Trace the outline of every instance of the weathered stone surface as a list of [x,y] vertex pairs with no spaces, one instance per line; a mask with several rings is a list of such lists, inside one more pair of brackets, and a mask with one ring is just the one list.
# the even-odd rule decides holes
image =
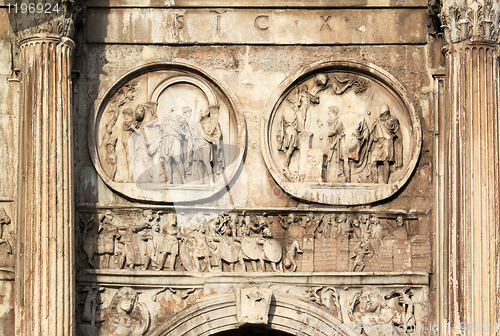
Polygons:
[[[319,1],[136,0],[82,1],[87,7],[81,33],[73,31],[74,11],[45,16],[23,13],[7,15],[9,2],[0,1],[0,111],[0,335],[187,335],[249,333],[266,330],[279,334],[324,335],[432,334],[432,326],[451,324],[497,322],[498,246],[498,114],[498,1],[355,0]],[[394,329],[377,333],[372,327]]]
[[[313,9],[306,11],[295,9],[278,10],[260,9],[225,9],[220,11],[211,9],[131,9],[117,8],[109,10],[93,9],[89,10],[89,29],[87,33],[87,42],[92,43],[180,44],[295,44],[410,44],[425,43],[425,12],[420,10],[400,9],[370,9],[318,10]],[[410,27],[404,26],[404,22],[413,22]]]

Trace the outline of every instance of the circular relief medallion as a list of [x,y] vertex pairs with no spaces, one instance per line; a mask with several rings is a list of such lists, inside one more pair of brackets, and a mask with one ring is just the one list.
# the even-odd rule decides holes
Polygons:
[[151,63],[131,71],[118,80],[108,91],[98,105],[90,124],[90,150],[95,167],[105,183],[116,192],[133,199],[163,202],[189,202],[208,199],[226,187],[233,178],[242,163],[246,141],[246,132],[244,118],[237,102],[225,87],[196,66],[177,63]]
[[263,117],[262,130],[262,143],[265,162],[273,178],[287,193],[304,200],[333,205],[355,205],[371,203],[390,197],[406,183],[415,168],[421,148],[421,125],[413,107],[408,100],[404,89],[393,76],[373,65],[366,63],[328,61],[315,63],[300,70],[281,83],[269,102]]

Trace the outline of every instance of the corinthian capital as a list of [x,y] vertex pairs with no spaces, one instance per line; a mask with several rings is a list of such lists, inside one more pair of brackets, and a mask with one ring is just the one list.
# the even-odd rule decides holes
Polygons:
[[500,5],[498,0],[486,0],[476,1],[464,0],[460,1],[454,0],[444,0],[441,7],[440,19],[444,31],[444,35],[446,43],[455,43],[465,41],[476,41],[496,43],[499,41],[500,9]]
[[79,15],[82,11],[82,7],[77,0],[47,0],[42,3],[43,9],[36,7],[37,2],[31,13],[29,8],[21,8],[20,3],[15,9],[11,8],[9,18],[19,43],[28,38],[35,36],[47,36],[73,39],[76,20]]

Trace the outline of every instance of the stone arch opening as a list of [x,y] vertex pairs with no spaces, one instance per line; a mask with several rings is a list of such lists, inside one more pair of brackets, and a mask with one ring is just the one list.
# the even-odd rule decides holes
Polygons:
[[292,336],[292,334],[263,327],[255,326],[251,326],[247,327],[242,327],[242,328],[225,331],[216,334],[213,336]]
[[305,302],[294,296],[282,294],[273,294],[266,314],[267,321],[261,324],[247,325],[241,319],[241,302],[238,297],[238,293],[216,295],[202,299],[177,314],[172,318],[151,331],[147,336],[203,336],[207,335],[228,336],[239,335],[247,333],[252,336],[264,335],[277,336],[297,335],[304,336],[325,336],[335,334],[346,336],[354,336],[355,334],[350,327],[324,309],[312,304]]

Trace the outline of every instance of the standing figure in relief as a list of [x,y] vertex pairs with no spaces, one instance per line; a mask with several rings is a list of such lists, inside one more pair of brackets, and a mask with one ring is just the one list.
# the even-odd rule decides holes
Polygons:
[[108,140],[106,144],[105,161],[103,165],[102,165],[105,172],[112,181],[114,181],[116,176],[117,170],[116,144],[118,139],[114,137],[113,137]]
[[199,123],[200,123],[202,133],[205,139],[210,145],[210,155],[215,174],[219,175],[223,172],[225,168],[224,161],[224,155],[222,147],[223,142],[223,138],[221,128],[219,122],[219,106],[209,106],[208,110],[201,112],[200,119]]
[[298,128],[297,129],[298,121],[297,114],[294,109],[286,106],[283,110],[282,115],[278,128],[277,138],[278,146],[278,150],[285,152],[285,159],[284,166],[283,170],[286,177],[291,177],[289,167],[294,151],[299,147]]
[[140,336],[145,334],[149,328],[150,320],[150,315],[148,310],[144,303],[138,301],[138,293],[133,289],[129,287],[121,287],[113,297],[109,306],[101,311],[101,320],[104,321],[101,327],[100,334],[102,336]]
[[362,119],[353,132],[346,132],[345,137],[342,143],[342,151],[341,158],[343,161],[343,172],[346,183],[351,183],[351,169],[356,173],[365,168],[367,160],[367,151],[370,134],[366,120]]
[[297,109],[297,113],[298,119],[297,128],[299,132],[306,131],[306,125],[308,114],[307,116],[311,103],[311,96],[308,90],[308,86],[304,84],[298,89],[297,96],[297,101],[295,105]]
[[131,135],[135,130],[140,128],[139,122],[135,120],[133,110],[129,108],[125,108],[122,112],[124,118],[122,135],[121,137],[122,145],[124,150],[126,161],[127,181],[132,181],[132,174],[130,170],[130,163],[131,163],[130,159],[129,146],[128,148],[129,139]]
[[[193,138],[193,174],[196,174],[201,183],[205,185],[205,176],[210,180],[210,176],[212,176],[212,181],[215,182],[215,177],[212,168],[213,152],[214,152],[212,148],[213,144],[206,139],[201,121],[205,117],[210,113],[207,111],[200,116],[200,121],[196,122],[192,122],[189,118],[188,122],[190,123],[191,131]],[[217,122],[218,131],[217,132],[220,139],[223,135],[220,132],[220,126]],[[215,145],[220,144],[220,140],[211,139],[217,143]],[[217,154],[217,149],[215,151]]]
[[[330,106],[328,111],[329,117],[327,122],[328,128],[328,133],[327,135],[330,141],[328,150],[327,159],[327,163],[339,165],[342,161],[343,163],[348,165],[348,159],[344,159],[342,156],[342,149],[344,133],[344,125],[340,122],[338,117],[339,111],[338,107],[334,106]],[[345,168],[341,166],[339,175],[344,173]]]
[[[165,266],[170,270],[174,270],[176,265],[177,257],[179,253],[179,244],[178,237],[179,229],[177,225],[177,218],[175,213],[170,213],[166,215],[166,220],[167,222],[163,229],[165,234],[164,240],[162,246],[162,250],[164,254],[164,260],[159,263],[163,266]],[[168,260],[170,255],[170,261]]]
[[193,257],[193,262],[197,271],[203,271],[200,263],[200,259],[203,259],[209,272],[212,272],[211,262],[210,255],[209,244],[207,243],[206,230],[204,223],[200,223],[194,230],[192,229],[191,237],[194,239],[194,250],[192,255]]
[[374,123],[370,138],[371,174],[374,183],[389,183],[390,164],[394,164],[395,169],[402,168],[403,152],[402,136],[398,119],[392,116],[388,105],[383,105],[381,109],[381,114]]
[[166,179],[169,184],[174,184],[174,169],[176,170],[183,185],[186,181],[186,174],[191,168],[193,156],[193,141],[190,127],[187,119],[191,118],[192,109],[189,107],[184,107],[181,114],[173,112],[162,118],[153,122],[152,127],[158,127],[161,131],[161,137],[151,144],[148,151],[150,156],[154,156],[159,151],[160,160],[165,169]]

